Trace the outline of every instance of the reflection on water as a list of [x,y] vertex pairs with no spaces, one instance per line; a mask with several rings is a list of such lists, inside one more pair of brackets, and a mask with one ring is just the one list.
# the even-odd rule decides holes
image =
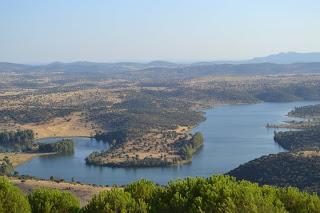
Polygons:
[[[296,106],[300,106],[312,104],[317,102],[294,102],[290,103],[265,103],[250,105],[225,106],[212,109],[206,110],[206,114],[207,120],[194,129],[194,131],[201,131],[206,139],[203,147],[193,158],[192,163],[186,165],[160,168],[114,168],[91,166],[85,164],[85,157],[92,152],[109,148],[105,143],[96,141],[88,138],[72,138],[75,142],[75,152],[71,155],[56,156],[54,155],[37,157],[17,168],[20,174],[27,174],[44,178],[48,178],[52,176],[70,181],[73,176],[76,181],[88,183],[105,184],[125,184],[141,178],[146,178],[161,184],[166,184],[170,179],[183,178],[189,176],[208,176],[212,174],[224,173],[248,161],[267,154],[285,151],[273,141],[273,129],[268,129],[264,127],[268,123],[272,124],[281,122],[287,119],[286,114]],[[46,139],[43,141],[50,142],[55,141],[58,139]]]

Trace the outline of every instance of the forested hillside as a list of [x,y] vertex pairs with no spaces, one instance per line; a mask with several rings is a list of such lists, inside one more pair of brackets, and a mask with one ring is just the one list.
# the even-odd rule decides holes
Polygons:
[[320,193],[320,154],[311,152],[296,152],[294,153],[284,153],[274,154],[266,156],[256,159],[244,164],[233,170],[228,173],[230,175],[235,177],[240,180],[242,179],[247,180],[261,184],[265,184],[279,186],[291,186],[300,188],[302,190],[306,190],[310,192],[315,192]]
[[315,126],[317,127],[314,127],[299,131],[295,131],[275,132],[274,139],[277,143],[287,150],[291,151],[312,150],[319,150],[320,148],[320,126]]

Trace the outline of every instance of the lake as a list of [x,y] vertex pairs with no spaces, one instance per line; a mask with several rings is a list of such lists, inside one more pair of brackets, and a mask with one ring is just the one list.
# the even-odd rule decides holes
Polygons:
[[[223,174],[237,167],[241,164],[259,157],[263,155],[285,151],[274,142],[273,137],[273,129],[265,129],[266,123],[277,124],[289,119],[285,115],[296,106],[300,106],[314,104],[320,102],[291,102],[289,103],[264,103],[243,105],[221,106],[211,109],[205,110],[207,120],[194,129],[193,132],[199,131],[203,133],[205,139],[203,148],[199,152],[194,155],[192,163],[185,165],[171,167],[155,168],[116,168],[89,166],[85,164],[84,158],[94,151],[100,151],[109,147],[105,144],[89,138],[73,138],[75,145],[75,152],[71,155],[56,155],[37,157],[17,167],[17,171],[21,174],[26,174],[47,179],[52,176],[70,181],[72,177],[77,181],[85,183],[91,183],[107,185],[111,185],[115,184],[120,185],[129,183],[138,179],[145,178],[156,182],[160,184],[166,184],[169,180],[191,176],[209,176],[213,174]],[[42,140],[47,142],[59,140],[52,138]]]

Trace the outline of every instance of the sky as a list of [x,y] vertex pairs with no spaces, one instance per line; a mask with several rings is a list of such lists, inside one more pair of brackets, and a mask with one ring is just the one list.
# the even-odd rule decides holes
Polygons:
[[320,51],[320,0],[315,0],[0,0],[0,61],[23,63],[47,63],[55,61],[69,62],[74,61],[92,61],[103,62],[136,61],[167,60],[175,62],[184,62],[207,61],[230,59],[244,59],[276,53],[289,51],[306,52],[315,52]]

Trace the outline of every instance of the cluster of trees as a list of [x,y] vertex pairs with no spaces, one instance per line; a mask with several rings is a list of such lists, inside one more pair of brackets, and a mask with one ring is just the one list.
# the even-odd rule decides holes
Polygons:
[[40,143],[39,146],[39,152],[48,152],[65,153],[73,153],[74,151],[74,144],[73,140],[67,139],[63,139],[63,140],[52,143]]
[[5,118],[21,124],[30,123],[39,123],[44,122],[56,117],[63,117],[68,116],[72,111],[73,113],[74,109],[68,108],[52,108],[37,106],[39,107],[28,107],[19,109],[13,108],[15,109],[8,109],[10,108],[0,110],[0,121],[2,122],[6,122]]
[[21,213],[30,213],[31,211],[30,205],[26,196],[16,187],[11,184],[8,179],[5,178],[0,176],[0,212]]
[[298,131],[275,132],[274,138],[275,142],[276,142],[284,148],[290,151],[307,150],[319,150],[320,148],[320,126],[315,126],[317,127],[308,128],[304,130]]
[[18,130],[16,131],[6,131],[0,132],[0,145],[5,146],[12,146],[19,147],[28,146],[32,145],[32,143],[34,139],[34,132],[31,130]]
[[276,89],[269,90],[263,91],[257,94],[256,97],[257,98],[260,100],[267,102],[287,102],[292,101],[301,100],[301,98],[296,96],[295,95],[284,90]]
[[260,184],[268,184],[278,186],[293,186],[305,191],[320,193],[320,156],[304,156],[298,153],[283,152],[285,153],[273,154],[264,156],[246,163],[231,171],[227,174],[237,178],[259,183]]
[[24,195],[19,189],[9,182],[9,180],[3,177],[0,177],[0,212],[21,213],[75,213],[80,212],[80,203],[78,199],[74,197],[71,193],[67,192],[62,192],[58,190],[50,189],[37,189],[27,196]]
[[115,145],[124,143],[127,139],[128,135],[126,134],[128,133],[122,130],[118,130],[120,131],[108,132],[97,132],[94,137],[95,139],[99,141],[103,141],[108,143],[112,146],[116,146]]
[[316,105],[311,105],[307,106],[297,107],[292,111],[287,114],[290,116],[306,118],[307,117],[319,117],[320,115],[320,104]]
[[116,162],[112,162],[104,161],[103,158],[103,154],[105,153],[93,152],[86,159],[86,163],[89,165],[105,166],[114,167],[135,168],[133,167],[161,167],[173,165],[177,162],[170,160],[164,158],[146,157],[142,159],[136,158],[129,158],[124,161]]
[[129,131],[129,132],[133,129],[139,129],[142,133],[151,129],[172,129],[179,125],[182,126],[193,126],[204,120],[201,112],[187,111],[172,111],[165,109],[154,111],[150,111],[143,109],[139,111],[132,111],[122,110],[124,111],[102,113],[98,115],[94,115],[93,119],[99,123],[107,129],[115,130],[119,130]]
[[85,158],[86,164],[91,165],[99,165],[99,166],[103,164],[102,160],[101,162],[101,157],[102,153],[100,152],[95,151],[91,153]]
[[7,156],[6,156],[2,159],[2,163],[0,165],[0,175],[10,175],[14,172],[14,168],[11,162]]
[[0,212],[22,212],[26,213],[31,212],[37,213],[64,212],[80,212],[85,213],[108,212],[129,212],[136,213],[159,212],[175,212],[179,213],[208,212],[224,213],[225,212],[235,213],[242,212],[248,213],[261,212],[319,212],[320,206],[320,199],[317,195],[299,191],[297,188],[277,188],[269,186],[261,186],[245,181],[237,181],[233,178],[228,176],[213,176],[209,178],[190,178],[170,182],[167,186],[160,186],[146,180],[141,180],[128,185],[123,188],[117,188],[107,191],[103,191],[93,197],[89,203],[84,207],[80,208],[78,199],[69,193],[51,189],[37,189],[27,196],[25,196],[5,178],[0,177]]
[[280,86],[275,88],[270,85],[272,87],[260,89],[260,91],[255,89],[252,93],[258,99],[267,102],[285,102],[303,100],[320,100],[319,85],[312,85],[296,84],[292,84],[284,86],[280,85]]
[[203,114],[189,109],[187,104],[183,105],[178,101],[164,99],[148,94],[134,94],[133,97],[121,103],[112,105],[112,112],[107,112],[99,110],[94,110],[89,112],[90,119],[98,123],[106,129],[110,131],[117,131],[121,130],[130,133],[138,129],[142,134],[151,129],[172,129],[179,125],[182,126],[193,126],[204,120]]
[[180,148],[179,153],[182,159],[185,160],[191,159],[194,153],[198,151],[203,145],[203,137],[202,133],[198,132],[196,132],[192,137],[192,139],[181,144],[183,145]]
[[80,203],[78,199],[70,193],[52,189],[51,189],[40,188],[35,190],[30,194],[27,197],[31,208],[31,212],[34,213],[76,213],[80,212]]

